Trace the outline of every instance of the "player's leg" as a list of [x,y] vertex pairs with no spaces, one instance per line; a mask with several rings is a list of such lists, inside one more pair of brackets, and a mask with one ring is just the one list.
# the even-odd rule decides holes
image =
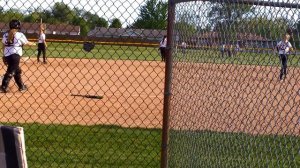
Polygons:
[[281,80],[283,80],[283,78],[285,71],[286,62],[284,61],[286,61],[285,58],[286,58],[284,54],[281,54],[279,55],[281,66],[279,78]]
[[[14,60],[15,54],[7,57],[6,56],[7,65],[7,69],[5,74],[2,80],[2,84],[0,88],[0,91],[5,93],[6,91],[7,93],[7,89],[10,81],[13,76],[14,76],[15,72],[15,65]],[[17,56],[19,57],[18,54]]]
[[38,43],[38,51],[37,58],[37,62],[40,62],[40,57],[42,50],[41,43]]
[[164,61],[164,48],[162,46],[160,49],[161,57],[162,61]]
[[282,61],[283,63],[283,71],[284,79],[286,77],[287,73],[287,66],[288,56],[286,55],[285,54]]
[[17,55],[14,59],[14,76],[13,76],[16,83],[19,89],[19,91],[23,91],[26,90],[26,87],[23,82],[21,77],[21,73],[22,73],[21,69],[19,65],[20,61],[20,57],[18,56]]
[[43,45],[42,51],[43,57],[43,63],[46,63],[46,48],[44,44]]

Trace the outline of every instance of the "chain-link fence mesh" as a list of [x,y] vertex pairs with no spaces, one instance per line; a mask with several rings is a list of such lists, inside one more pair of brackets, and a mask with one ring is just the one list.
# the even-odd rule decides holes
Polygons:
[[[167,2],[155,0],[113,0],[109,1],[85,0],[54,0],[50,1],[36,0],[23,1],[19,0],[0,0],[0,28],[3,47],[9,50],[16,47],[23,50],[23,55],[20,60],[21,76],[15,65],[16,60],[10,61],[12,52],[6,55],[9,60],[7,65],[13,67],[14,71],[8,71],[6,66],[1,60],[0,71],[2,82],[2,89],[8,93],[1,93],[0,114],[1,125],[16,125],[24,127],[27,159],[29,168],[40,167],[79,167],[159,167],[160,161],[162,116],[163,104],[164,70],[165,64],[161,59],[159,48],[159,43],[166,33],[167,17]],[[13,18],[20,21],[20,30],[28,40],[39,46],[27,46],[14,34],[14,39],[11,43],[7,42],[10,31],[9,24]],[[41,36],[41,29],[44,30],[46,44]],[[43,53],[44,49],[43,44],[45,48],[45,59]]]
[[[170,129],[168,157],[169,167],[290,167],[300,167],[300,131],[299,102],[300,98],[299,91],[300,87],[299,68],[300,63],[299,46],[300,4],[298,0],[279,1],[275,0],[255,1],[245,0],[212,0],[186,1],[174,0],[175,16],[172,37],[172,53],[173,57],[172,70],[172,83],[171,87],[172,93],[170,104]],[[290,40],[286,34],[290,35]]]

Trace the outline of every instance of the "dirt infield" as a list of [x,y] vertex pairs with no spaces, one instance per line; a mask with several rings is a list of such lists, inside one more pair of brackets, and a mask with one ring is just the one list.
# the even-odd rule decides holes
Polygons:
[[[48,59],[48,64],[37,64],[35,59],[32,58],[21,64],[23,72],[22,76],[25,84],[29,86],[29,90],[23,94],[17,91],[14,80],[10,84],[10,92],[1,96],[1,112],[0,116],[1,122],[28,122],[51,123],[74,124],[90,125],[95,124],[113,124],[128,127],[136,127],[161,128],[163,101],[164,71],[164,64],[160,62],[138,61],[127,61],[75,59]],[[74,97],[70,94],[95,95],[103,95],[104,99],[90,99],[79,97]],[[5,70],[2,67],[0,73],[4,74]]]
[[300,98],[298,91],[300,88],[300,68],[289,68],[288,77],[284,82],[278,81],[279,67],[256,66],[224,64],[206,64],[184,63],[177,62],[173,68],[173,94],[171,106],[171,127],[177,129],[210,130],[226,132],[242,132],[254,134],[287,134],[300,135]]
[[[23,79],[29,87],[28,91],[22,94],[17,91],[13,80],[10,84],[10,93],[1,95],[1,112],[0,116],[1,122],[34,122],[90,125],[95,124],[112,124],[130,127],[161,128],[162,122],[164,75],[164,63],[159,62],[137,61],[70,59],[49,59],[49,64],[37,64],[35,59],[32,58],[21,64],[24,72]],[[297,92],[300,87],[299,79],[300,68],[289,68],[288,78],[283,82],[278,81],[278,67],[256,66],[221,64],[174,63],[171,105],[171,128],[201,130],[210,130],[232,132],[243,132],[255,134],[290,134],[299,135],[300,98]],[[103,100],[74,97],[70,94],[77,94],[104,95]],[[0,72],[4,73],[3,67]]]

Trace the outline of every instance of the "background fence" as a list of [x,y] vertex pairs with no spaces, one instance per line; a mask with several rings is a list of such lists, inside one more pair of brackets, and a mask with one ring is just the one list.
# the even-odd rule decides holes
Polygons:
[[[30,41],[37,42],[40,22],[46,27],[46,41],[48,46],[46,52],[46,64],[37,62],[37,47],[24,47],[24,53],[20,64],[22,71],[22,79],[29,89],[22,94],[12,79],[9,85],[8,93],[1,93],[0,114],[0,121],[2,125],[16,125],[24,127],[28,164],[29,168],[40,167],[102,167],[159,167],[160,159],[163,100],[164,72],[165,63],[161,61],[161,57],[158,50],[159,42],[166,33],[167,2],[152,0],[146,1],[134,0],[124,1],[120,0],[106,1],[49,1],[31,0],[27,1],[15,0],[0,0],[0,22],[1,40],[3,34],[8,31],[8,24],[11,19],[19,19],[21,23],[21,30]],[[91,52],[83,51],[83,42],[92,42],[96,44]],[[6,67],[1,61],[0,66],[1,77],[5,74]],[[102,96],[102,99],[85,98],[86,95]],[[148,16],[144,15],[147,10],[156,11]],[[42,55],[39,60],[43,62]]]
[[[169,138],[168,163],[169,167],[300,167],[300,143],[299,135],[300,131],[299,104],[299,55],[295,55],[291,52],[288,57],[288,73],[284,80],[279,79],[282,63],[277,52],[274,48],[284,34],[289,33],[292,37],[290,41],[294,48],[299,49],[299,9],[300,5],[298,1],[277,1],[219,0],[187,1],[176,0],[172,2],[173,17],[170,24],[172,28],[172,53],[173,57],[171,93],[169,119]],[[186,49],[181,45],[184,41],[187,45]],[[269,50],[272,52],[258,52],[261,50]]]

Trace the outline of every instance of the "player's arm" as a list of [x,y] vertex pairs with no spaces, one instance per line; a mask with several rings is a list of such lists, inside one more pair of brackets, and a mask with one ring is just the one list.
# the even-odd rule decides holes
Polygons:
[[5,46],[3,42],[2,45],[2,52],[3,56],[2,54],[2,60],[5,65],[7,65],[7,62],[4,54]]
[[47,49],[47,44],[45,35],[44,33],[43,40],[44,44]]
[[2,53],[4,57],[4,52],[5,46],[2,42]]
[[290,42],[289,42],[288,46],[289,44],[289,48],[290,52],[294,52],[294,49]]
[[23,34],[21,37],[20,41],[21,41],[23,45],[28,46],[35,46],[36,44],[36,43],[28,41],[25,35]]
[[26,46],[36,46],[36,43],[28,41],[25,43],[23,44]]
[[276,52],[279,52],[279,46],[281,43],[281,41],[279,42],[275,45],[273,49],[275,53]]

